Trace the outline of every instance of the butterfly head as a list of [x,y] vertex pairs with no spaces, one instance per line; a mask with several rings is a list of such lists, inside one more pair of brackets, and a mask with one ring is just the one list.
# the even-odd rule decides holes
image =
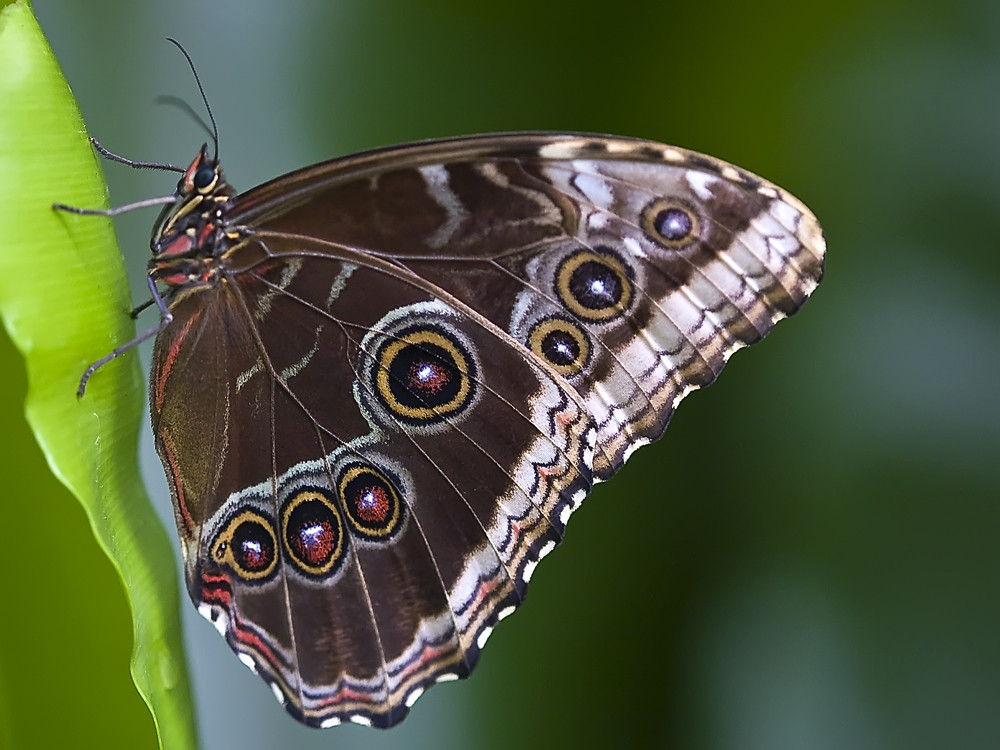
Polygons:
[[208,157],[207,144],[203,144],[199,153],[191,163],[178,183],[177,188],[177,194],[182,199],[194,196],[209,196],[219,185],[226,186],[217,158]]
[[209,155],[204,144],[179,181],[175,190],[175,201],[165,207],[153,231],[151,246],[153,257],[149,265],[149,273],[155,279],[176,288],[212,284],[217,278],[216,255],[221,246],[220,239],[223,232],[223,211],[235,194],[235,190],[226,182],[216,158]]

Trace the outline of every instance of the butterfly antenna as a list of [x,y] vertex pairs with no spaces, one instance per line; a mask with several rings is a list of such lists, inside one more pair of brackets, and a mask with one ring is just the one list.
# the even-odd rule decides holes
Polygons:
[[217,124],[210,106],[203,86],[195,66],[191,57],[184,47],[175,39],[168,37],[167,40],[178,48],[185,57],[195,79],[204,104],[212,125],[212,134],[214,149],[213,160],[217,160],[218,154],[218,131]]

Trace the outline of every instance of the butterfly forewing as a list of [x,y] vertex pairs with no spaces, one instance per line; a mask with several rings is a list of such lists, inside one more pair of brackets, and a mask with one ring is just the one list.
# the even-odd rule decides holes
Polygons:
[[682,395],[713,380],[733,351],[764,336],[778,319],[796,311],[822,276],[824,245],[816,219],[801,203],[769,183],[714,159],[649,142],[586,136],[514,135],[431,142],[350,157],[290,174],[226,202],[196,228],[194,253],[211,257],[197,283],[177,284],[170,305],[175,319],[157,338],[151,399],[158,448],[171,484],[192,598],[298,719],[320,727],[347,720],[387,727],[399,721],[428,684],[469,674],[495,623],[520,603],[536,563],[561,540],[567,520],[596,482],[610,477],[636,448],[660,437]]

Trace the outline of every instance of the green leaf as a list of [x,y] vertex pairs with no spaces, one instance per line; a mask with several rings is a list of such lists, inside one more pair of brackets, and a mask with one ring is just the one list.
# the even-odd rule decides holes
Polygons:
[[[0,3],[0,294],[0,314],[11,339],[24,358],[28,379],[26,417],[52,472],[76,497],[87,515],[95,538],[121,576],[134,617],[133,681],[151,710],[163,748],[195,747],[194,718],[180,632],[178,587],[171,544],[149,502],[138,471],[137,440],[143,397],[142,378],[134,351],[101,368],[90,382],[84,398],[76,398],[77,382],[88,364],[134,336],[134,326],[126,313],[131,306],[122,260],[109,219],[54,212],[52,202],[89,207],[107,206],[107,188],[72,95],[26,1]],[[33,616],[60,618],[64,628],[74,627],[74,613],[61,610],[57,582],[34,581],[39,586],[51,583],[50,609]],[[53,682],[49,701],[68,700],[89,688],[85,681]],[[46,548],[45,528],[25,528],[24,533],[37,535],[37,554],[60,553],[64,566],[73,566],[75,551]],[[10,674],[1,674],[0,703],[17,688]],[[50,713],[58,719],[58,705]]]

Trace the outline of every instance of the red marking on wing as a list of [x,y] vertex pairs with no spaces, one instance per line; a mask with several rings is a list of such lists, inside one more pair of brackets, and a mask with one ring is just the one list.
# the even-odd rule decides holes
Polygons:
[[227,577],[223,575],[218,575],[202,574],[202,579],[203,583],[201,597],[203,602],[222,606],[229,610],[232,603],[231,583]]
[[161,435],[161,444],[163,448],[164,454],[168,462],[174,490],[176,507],[180,512],[185,528],[185,537],[189,538],[193,535],[195,524],[187,506],[184,488],[181,482],[179,473],[177,469],[174,455],[171,447],[165,437]]
[[463,614],[467,612],[477,612],[482,606],[500,586],[500,581],[495,577],[485,580],[480,580],[477,588],[472,598],[463,602],[459,608],[455,610],[457,614]]
[[329,697],[317,702],[319,706],[326,707],[342,703],[348,700],[359,702],[364,702],[373,705],[378,705],[382,703],[382,700],[371,693],[357,690],[345,686],[337,689],[334,694]]
[[399,673],[397,681],[401,683],[412,674],[422,671],[427,665],[440,660],[442,656],[446,656],[454,648],[449,644],[438,646],[424,646],[419,657],[411,662],[408,668]]
[[246,627],[233,605],[232,585],[229,577],[224,574],[216,574],[202,573],[201,601],[208,604],[224,607],[230,615],[228,630],[239,644],[246,645],[253,656],[264,659],[284,681],[284,672],[286,668],[284,660],[279,658],[270,645],[251,629]]
[[245,628],[237,614],[233,612],[234,634],[239,643],[247,645],[254,654],[268,662],[277,673],[281,674],[283,683],[285,666],[283,660],[279,659],[268,643],[262,639],[253,631]]
[[154,398],[156,410],[161,410],[166,382],[169,378],[180,349],[193,324],[200,316],[200,311],[192,315],[185,323],[179,334],[172,341],[162,365],[156,371],[156,376],[154,384]]

